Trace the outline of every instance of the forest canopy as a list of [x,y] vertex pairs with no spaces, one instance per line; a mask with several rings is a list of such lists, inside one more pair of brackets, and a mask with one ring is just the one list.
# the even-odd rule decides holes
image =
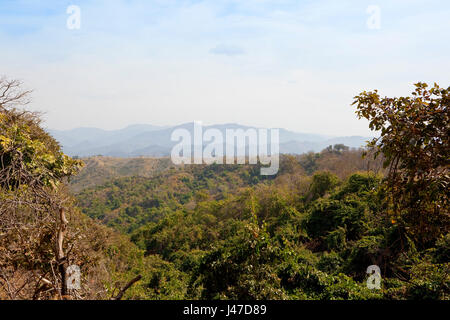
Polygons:
[[[449,89],[419,83],[410,97],[382,98],[377,91],[363,92],[353,99],[357,116],[369,120],[369,127],[381,134],[363,150],[352,150],[341,144],[328,147],[321,152],[298,155],[281,155],[278,175],[271,177],[260,176],[258,165],[219,165],[173,166],[167,163],[149,166],[146,161],[120,161],[121,169],[129,165],[128,170],[110,171],[105,169],[119,162],[114,159],[84,159],[88,167],[81,169],[82,161],[66,157],[56,141],[41,128],[38,115],[24,110],[29,92],[21,90],[18,82],[2,79],[0,93],[6,89],[0,104],[0,299],[108,299],[116,297],[130,299],[450,299],[450,223],[448,195],[450,149],[449,144]],[[71,263],[81,267],[82,290],[64,289],[64,268]],[[381,288],[374,289],[367,286],[367,267],[377,265],[381,272]],[[73,184],[66,179],[83,170]],[[133,285],[125,291],[121,290],[130,280]],[[99,160],[103,169],[97,172]]]

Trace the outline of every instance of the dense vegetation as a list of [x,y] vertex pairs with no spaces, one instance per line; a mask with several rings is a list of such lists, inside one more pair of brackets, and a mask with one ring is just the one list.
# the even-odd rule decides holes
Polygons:
[[[65,186],[68,178],[77,172],[84,163],[63,154],[57,142],[41,128],[38,114],[23,110],[23,106],[28,102],[28,91],[24,91],[19,81],[2,78],[0,82],[0,299],[64,299],[111,298],[117,291],[116,281],[120,284],[128,279],[121,277],[129,269],[130,261],[135,262],[141,253],[126,237],[98,224],[79,212]],[[68,278],[67,267],[73,264],[82,268],[82,290],[68,291],[64,280]]]
[[[142,174],[138,176],[129,176],[125,174],[100,185],[86,188],[79,192],[77,196],[82,211],[89,216],[100,220],[105,224],[126,233],[130,233],[147,222],[156,221],[170,212],[185,208],[193,209],[198,201],[207,199],[220,200],[238,192],[242,188],[256,185],[260,183],[269,184],[273,182],[274,177],[260,176],[259,166],[226,165],[194,166],[172,166],[168,167],[161,173],[157,174],[150,168],[148,175],[153,174],[152,178],[146,178],[148,168],[144,166],[138,166]],[[344,179],[352,172],[369,170],[381,172],[382,163],[380,159],[373,161],[368,158],[362,159],[362,150],[345,150],[340,144],[329,148],[320,153],[311,153],[299,156],[282,156],[279,176],[302,175],[302,182],[306,187],[310,182],[310,174],[316,171],[329,171]],[[80,173],[85,177],[70,184],[79,190],[83,183],[88,186],[95,184],[90,177],[83,172],[95,170],[100,160],[104,167],[111,167],[111,162],[116,162],[114,158],[91,158],[86,160],[87,167]],[[135,164],[137,159],[128,159],[131,165]]]
[[[189,196],[169,199],[161,198],[158,211],[165,212],[163,216],[130,229],[132,241],[138,245],[150,260],[155,260],[159,266],[137,272],[145,272],[144,280],[129,292],[129,297],[157,299],[171,298],[318,299],[419,298],[424,295],[435,298],[448,298],[448,236],[437,239],[436,244],[428,250],[418,251],[412,242],[403,243],[399,233],[399,224],[383,213],[384,199],[381,176],[368,172],[355,173],[343,180],[326,171],[307,176],[300,165],[268,181],[262,181],[253,185],[239,186],[239,175],[235,175],[237,188],[232,192],[211,193],[207,186],[185,189]],[[369,290],[366,286],[366,267],[375,264],[381,266],[383,278],[383,290]],[[122,179],[95,189],[102,193],[123,181],[134,183],[139,194],[145,199],[146,181]],[[96,194],[91,191],[79,194],[82,204],[89,196],[96,198]],[[123,223],[130,220],[125,216],[132,210],[122,209]],[[130,201],[127,208],[140,206]],[[198,171],[207,174],[209,167]],[[233,174],[245,172],[242,167]],[[296,158],[286,157],[297,164]],[[122,223],[115,226],[122,231]],[[90,207],[86,212],[96,212]]]
[[[19,251],[13,244],[15,235],[2,220],[0,234],[0,298],[47,298],[60,294],[60,277],[51,273],[59,259],[52,248],[59,226],[57,211],[63,204],[71,218],[64,247],[70,262],[80,265],[83,276],[83,291],[70,293],[72,298],[108,298],[114,296],[124,284],[138,275],[143,277],[124,293],[128,299],[450,299],[450,228],[448,194],[450,149],[448,143],[449,131],[448,90],[419,84],[412,97],[381,99],[377,92],[364,92],[355,98],[358,116],[369,119],[370,127],[381,132],[380,138],[370,143],[368,150],[350,150],[342,145],[331,146],[319,153],[310,153],[299,156],[282,155],[279,174],[269,177],[259,175],[259,167],[251,165],[170,166],[165,159],[156,164],[137,159],[119,160],[101,157],[86,159],[87,166],[72,185],[80,211],[69,201],[55,201],[59,205],[49,212],[51,219],[31,223],[19,232],[31,244]],[[57,199],[71,199],[61,184],[64,177],[73,174],[78,161],[65,157],[52,138],[37,129],[40,135],[32,134],[27,126],[17,127],[6,124],[2,130],[0,150],[7,157],[12,151],[25,149],[33,155],[30,170],[32,174],[50,172],[51,179],[44,175],[42,181],[46,191]],[[378,265],[382,274],[381,289],[368,289],[367,284],[367,266]],[[1,186],[0,197],[21,196],[19,189]],[[1,120],[5,123],[16,111],[3,107]],[[95,175],[100,162],[107,169]],[[9,128],[23,132],[20,140]],[[31,216],[39,214],[26,204]],[[38,150],[35,146],[41,141],[48,141]],[[42,278],[49,279],[50,285],[44,286]],[[28,283],[20,277],[29,273]],[[27,283],[26,290],[18,290],[23,283]],[[39,128],[34,117],[32,128]],[[17,117],[16,124],[25,122]],[[2,164],[4,171],[11,166]],[[12,211],[4,206],[5,213]]]
[[[450,244],[448,195],[449,135],[448,91],[436,86],[428,91],[426,85],[418,84],[412,98],[381,99],[377,92],[363,93],[355,99],[359,116],[369,119],[371,128],[381,131],[381,137],[369,144],[371,154],[361,159],[361,151],[351,151],[340,144],[317,154],[311,153],[299,157],[283,156],[279,175],[269,179],[262,179],[253,166],[202,166],[171,169],[152,179],[136,177],[120,178],[80,193],[78,198],[85,213],[131,235],[131,240],[143,250],[152,267],[144,271],[144,280],[128,293],[130,298],[285,299],[448,299],[450,294],[449,255]],[[369,290],[366,285],[366,268],[371,265],[379,265],[382,276],[382,290]]]

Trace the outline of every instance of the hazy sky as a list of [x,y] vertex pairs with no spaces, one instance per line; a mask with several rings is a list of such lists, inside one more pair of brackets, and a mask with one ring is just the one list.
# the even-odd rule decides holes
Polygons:
[[[437,82],[442,86],[448,86],[450,81],[450,1],[418,0],[361,1],[329,0],[308,1],[292,0],[213,0],[209,1],[145,0],[18,1],[0,0],[0,74],[23,80],[28,88],[34,89],[32,108],[45,112],[46,126],[55,129],[67,129],[84,126],[114,129],[137,123],[171,125],[198,120],[206,124],[236,122],[243,124],[268,127],[282,127],[296,131],[338,135],[368,135],[367,123],[357,119],[351,106],[353,96],[364,90],[379,89],[384,95],[402,95],[411,93],[413,83],[418,81]],[[77,5],[81,10],[81,29],[67,29],[68,5]],[[379,7],[380,23],[377,30],[375,11],[366,11],[371,4]]]

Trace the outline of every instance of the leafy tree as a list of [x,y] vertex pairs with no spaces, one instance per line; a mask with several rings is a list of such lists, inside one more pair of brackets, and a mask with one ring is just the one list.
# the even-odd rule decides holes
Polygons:
[[312,182],[310,186],[309,199],[314,200],[324,196],[327,192],[331,190],[339,184],[339,179],[333,174],[329,172],[319,172],[314,174]]
[[276,268],[277,264],[283,257],[282,249],[276,244],[274,244],[269,235],[264,229],[253,223],[245,224],[237,235],[222,246],[214,249],[204,257],[193,277],[193,285],[202,287],[201,297],[205,299],[280,299],[285,298],[283,291],[280,286],[280,280],[276,273]]
[[[344,239],[353,240],[359,238],[367,229],[367,205],[361,200],[348,199],[343,201],[326,199],[320,199],[313,204],[309,218],[305,222],[305,226],[309,235],[315,238],[328,237],[334,237],[334,239],[342,239],[342,235],[345,235]],[[341,229],[332,236],[329,233],[338,229],[339,227],[343,227],[345,229]]]
[[[66,269],[69,258],[66,254],[64,239],[71,236],[67,232],[67,213],[73,211],[72,204],[61,183],[67,178],[75,174],[82,165],[82,161],[71,159],[62,152],[57,142],[40,127],[38,114],[18,109],[28,102],[29,91],[22,90],[20,81],[1,78],[0,83],[0,234],[0,271],[0,284],[7,288],[6,293],[9,298],[13,299],[19,296],[24,296],[35,299],[48,290],[44,290],[42,286],[51,286],[54,293],[64,296],[67,292],[65,281],[66,277]],[[60,277],[52,276],[52,270],[58,270]],[[18,282],[19,288],[10,287]]]
[[306,172],[308,174],[312,174],[317,168],[317,161],[320,157],[319,153],[310,152],[306,154],[305,154],[300,157],[300,163]]
[[416,83],[416,88],[411,97],[381,98],[377,91],[362,93],[356,97],[353,103],[357,108],[357,117],[368,119],[370,129],[380,132],[380,137],[374,139],[369,143],[369,147],[374,149],[377,154],[382,153],[385,158],[384,166],[389,168],[386,180],[386,193],[390,207],[389,212],[394,220],[398,222],[403,236],[413,239],[419,246],[424,247],[432,245],[438,237],[449,232],[450,228],[449,200],[450,166],[450,113],[449,106],[450,102],[449,89],[440,88],[437,84],[430,88],[424,83]]

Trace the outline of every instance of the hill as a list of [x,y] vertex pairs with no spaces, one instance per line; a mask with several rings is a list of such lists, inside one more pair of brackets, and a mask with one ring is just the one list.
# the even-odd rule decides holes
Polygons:
[[102,184],[114,178],[132,176],[151,177],[167,169],[173,165],[169,158],[116,158],[99,156],[95,156],[83,159],[85,166],[76,177],[71,178],[70,185],[71,190],[76,193],[86,188]]
[[[258,166],[245,165],[241,166],[198,165],[170,168],[157,174],[151,178],[135,176],[118,178],[82,191],[77,196],[79,206],[86,215],[130,236],[133,243],[143,252],[149,269],[142,271],[145,278],[127,293],[127,298],[150,299],[173,297],[185,299],[413,299],[426,296],[435,299],[448,299],[448,236],[438,241],[430,251],[402,247],[398,224],[385,214],[381,166],[383,159],[374,160],[362,159],[360,151],[345,151],[339,147],[297,156],[285,155],[281,157],[279,173],[275,177],[261,178]],[[382,290],[370,290],[365,283],[367,266],[380,265],[383,285]],[[405,254],[415,258],[414,262],[404,259]]]
[[168,158],[134,158],[128,159],[104,157],[93,157],[85,160],[86,166],[71,182],[71,189],[76,192],[80,207],[85,214],[92,218],[99,219],[108,225],[122,231],[128,232],[151,221],[156,221],[164,216],[167,212],[194,206],[198,198],[212,199],[219,200],[231,194],[236,194],[240,189],[253,186],[259,183],[267,183],[288,172],[302,175],[307,182],[308,176],[318,171],[331,172],[341,179],[345,179],[352,173],[362,171],[382,172],[382,158],[375,161],[368,158],[362,159],[362,151],[338,150],[332,148],[324,150],[320,153],[312,153],[295,156],[281,155],[279,176],[271,177],[259,176],[259,165],[196,165],[174,166]]

